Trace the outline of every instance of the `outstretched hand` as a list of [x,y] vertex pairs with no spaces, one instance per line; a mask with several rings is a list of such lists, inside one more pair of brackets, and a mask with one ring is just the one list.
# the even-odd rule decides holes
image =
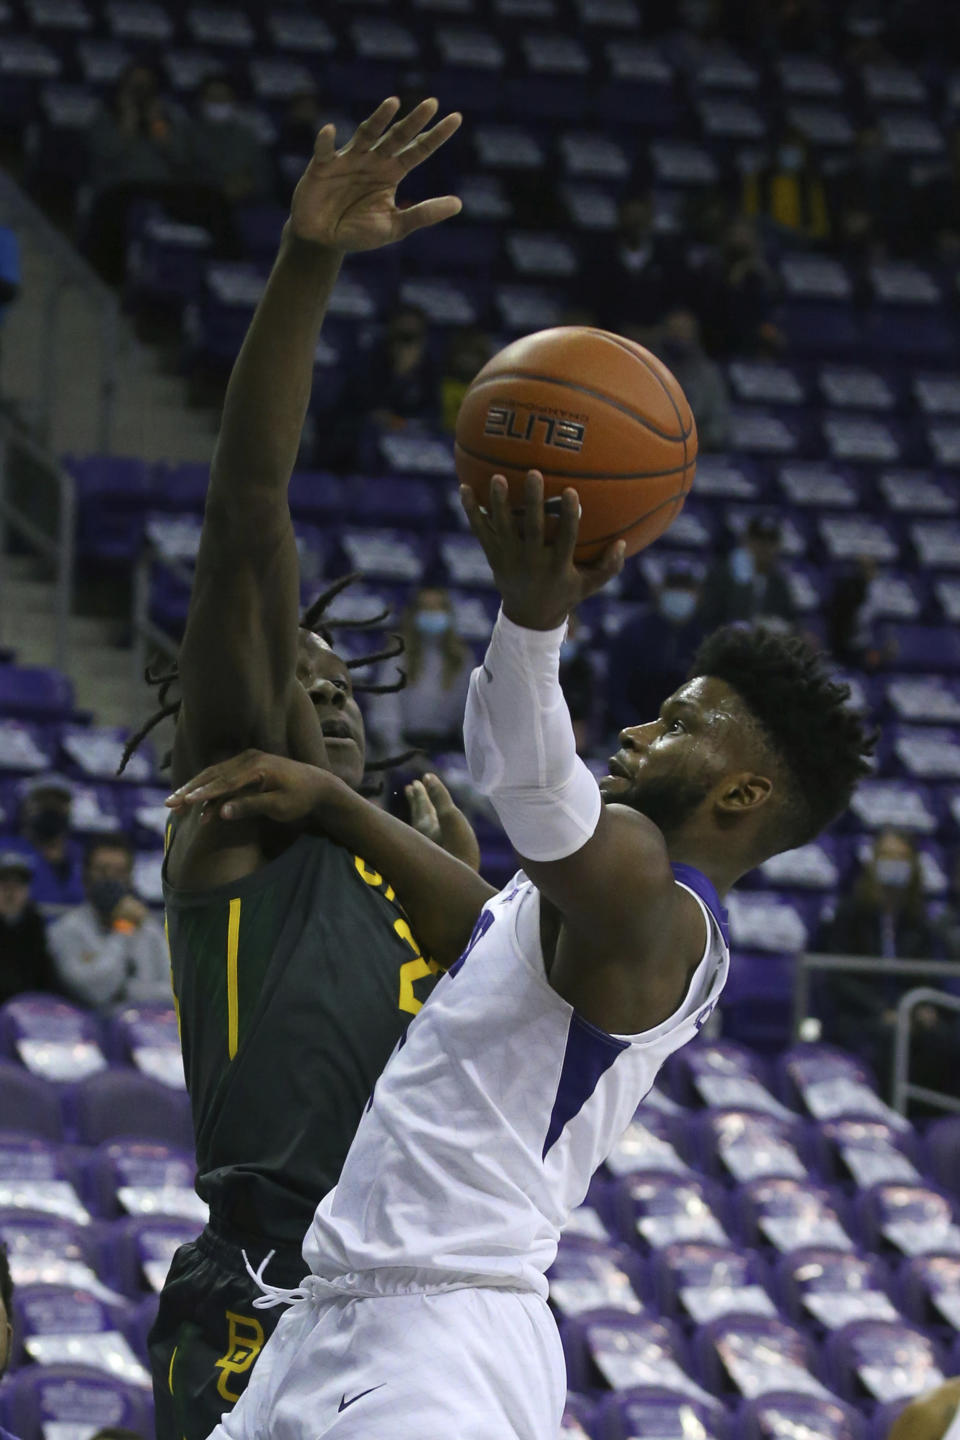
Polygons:
[[229,821],[256,818],[292,825],[305,821],[322,802],[331,778],[330,773],[312,765],[250,749],[233,758],[208,767],[167,797],[165,804],[177,814],[200,806],[201,824],[217,818]]
[[421,228],[434,225],[459,213],[461,200],[451,195],[430,199],[403,209],[396,205],[396,189],[403,178],[444,144],[460,128],[461,116],[456,111],[426,130],[438,109],[437,99],[426,99],[394,124],[401,102],[393,96],[383,101],[341,149],[336,148],[335,125],[325,125],[317,135],[313,157],[294,191],[290,223],[294,236],[344,253],[374,249],[396,241]]
[[405,793],[410,809],[410,822],[413,828],[478,873],[481,861],[480,847],[472,827],[464,814],[456,805],[446,786],[438,776],[429,772],[420,780],[413,781],[405,787]]
[[574,562],[580,519],[580,504],[576,490],[567,487],[560,500],[558,525],[551,539],[545,536],[544,485],[542,473],[531,470],[525,480],[523,509],[515,512],[511,506],[507,481],[501,474],[492,477],[487,511],[483,510],[470,486],[460,486],[461,502],[473,533],[482,545],[502,597],[505,616],[516,624],[534,630],[550,630],[562,625],[571,610],[610,581],[624,566],[625,542],[612,543],[593,564],[577,566]]

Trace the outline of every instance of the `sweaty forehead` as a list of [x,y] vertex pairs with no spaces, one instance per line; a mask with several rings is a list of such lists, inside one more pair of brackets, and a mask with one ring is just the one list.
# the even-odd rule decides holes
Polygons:
[[738,693],[725,681],[713,676],[706,675],[696,677],[686,682],[674,692],[669,701],[683,703],[693,706],[705,722],[718,725],[722,723],[742,725],[749,715]]
[[299,635],[300,662],[308,664],[312,673],[323,678],[342,677],[348,675],[346,664],[322,637],[306,630],[300,630]]

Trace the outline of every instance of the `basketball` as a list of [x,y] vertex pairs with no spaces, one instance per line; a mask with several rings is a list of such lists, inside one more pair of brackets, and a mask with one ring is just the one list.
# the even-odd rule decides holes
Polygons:
[[531,468],[543,472],[547,513],[569,485],[578,491],[582,512],[575,560],[589,564],[614,540],[624,539],[628,556],[642,550],[664,533],[680,512],[694,476],[697,451],[696,428],[691,409],[677,380],[663,363],[641,345],[605,331],[588,327],[558,327],[532,334],[506,346],[481,369],[463,398],[455,430],[455,465],[459,477],[485,505],[492,476],[501,472],[508,480],[512,499],[521,502],[524,477]]

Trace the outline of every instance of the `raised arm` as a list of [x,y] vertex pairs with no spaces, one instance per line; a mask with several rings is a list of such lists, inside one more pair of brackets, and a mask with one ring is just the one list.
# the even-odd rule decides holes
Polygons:
[[296,678],[300,570],[286,496],[311,390],[316,341],[344,253],[380,247],[457,213],[460,201],[448,195],[400,210],[395,202],[398,182],[456,131],[461,117],[453,114],[426,131],[438,103],[429,99],[394,124],[400,101],[384,101],[339,151],[332,125],[318,134],[314,155],[295,192],[280,251],[230,379],[211,474],[191,604],[178,662],[182,699],[173,759],[174,779],[181,781],[212,760],[253,745],[285,755],[292,730],[315,737],[301,758],[323,764],[325,756],[319,724]]
[[488,557],[504,601],[483,665],[473,674],[465,724],[466,755],[474,782],[489,795],[527,873],[562,919],[556,954],[564,956],[565,979],[551,972],[555,986],[593,1022],[620,1033],[645,1030],[671,1015],[682,998],[690,972],[704,951],[704,923],[695,900],[674,882],[663,834],[648,818],[621,805],[603,806],[597,783],[576,753],[572,724],[559,685],[559,651],[568,611],[620,571],[623,545],[612,546],[594,567],[573,565],[579,509],[575,491],[565,492],[556,538],[544,541],[543,479],[532,471],[527,480],[522,525],[511,514],[505,480],[493,478],[488,515],[480,511],[470,490],[462,493],[467,516]]
[[483,904],[496,893],[469,865],[461,862],[418,831],[365,800],[332,774],[314,767],[252,750],[206,769],[170,796],[166,804],[176,813],[201,806],[206,820],[216,816],[230,823],[254,818],[321,832],[362,857],[388,878],[425,953],[447,968],[464,950]]

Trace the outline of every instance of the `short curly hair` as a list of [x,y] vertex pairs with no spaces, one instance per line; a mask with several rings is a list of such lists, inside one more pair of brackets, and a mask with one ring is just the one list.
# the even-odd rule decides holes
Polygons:
[[808,842],[847,808],[858,781],[871,771],[870,759],[876,744],[877,734],[849,704],[850,687],[830,679],[822,656],[803,638],[765,628],[731,625],[720,628],[705,639],[695,655],[688,679],[704,675],[721,679],[735,690],[756,724],[762,742],[768,747],[785,780],[785,793],[774,813],[769,839],[776,853]]

